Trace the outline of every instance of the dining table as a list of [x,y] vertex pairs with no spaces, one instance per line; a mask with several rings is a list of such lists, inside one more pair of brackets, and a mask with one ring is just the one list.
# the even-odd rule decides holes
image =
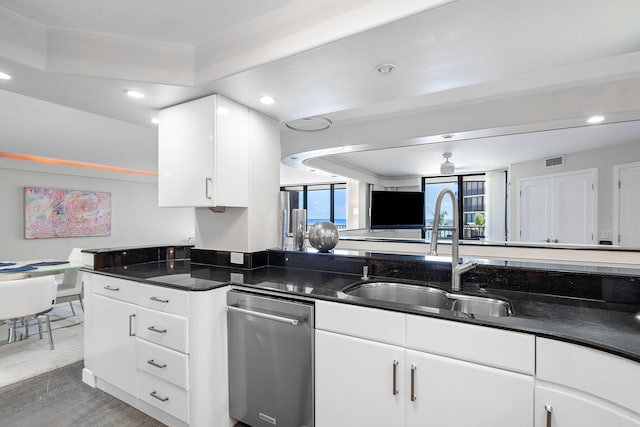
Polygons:
[[16,261],[0,261],[0,282],[4,281],[21,279],[31,277],[46,275],[53,275],[62,274],[66,271],[83,268],[84,264],[67,260],[45,259],[38,259],[40,260]]

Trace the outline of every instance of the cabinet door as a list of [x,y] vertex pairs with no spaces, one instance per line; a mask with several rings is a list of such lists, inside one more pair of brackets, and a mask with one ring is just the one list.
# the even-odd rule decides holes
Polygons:
[[135,339],[134,335],[136,306],[132,304],[99,295],[93,293],[92,308],[93,364],[93,373],[99,378],[135,396],[137,392],[135,345]]
[[159,145],[158,170],[159,206],[213,206],[213,197],[214,128],[216,96],[213,95],[161,110],[159,114]]
[[640,426],[640,418],[630,413],[625,413],[602,400],[577,392],[566,389],[561,390],[551,386],[537,385],[535,391],[535,427],[636,427]]
[[406,350],[405,380],[407,397],[406,427],[436,426],[441,427],[515,427],[533,426],[533,406],[534,384],[533,377],[498,369],[415,351]]
[[[380,427],[404,426],[404,349],[394,346],[317,330],[315,336],[315,391],[315,411],[316,427],[351,427],[355,426]],[[394,365],[396,387],[394,391]]]

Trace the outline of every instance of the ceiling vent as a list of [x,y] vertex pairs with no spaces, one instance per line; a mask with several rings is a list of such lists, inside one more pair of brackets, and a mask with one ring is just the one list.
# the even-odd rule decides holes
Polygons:
[[558,157],[549,158],[545,159],[545,167],[551,167],[560,166],[564,164],[564,157],[562,156],[556,156]]
[[442,175],[450,175],[454,174],[455,170],[455,166],[454,163],[450,162],[449,159],[452,155],[451,153],[447,152],[442,154],[446,161],[442,163],[440,167],[440,171]]

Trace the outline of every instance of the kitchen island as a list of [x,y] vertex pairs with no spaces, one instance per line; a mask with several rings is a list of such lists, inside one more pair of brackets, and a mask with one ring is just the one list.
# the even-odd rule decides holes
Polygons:
[[[511,300],[515,315],[502,317],[472,316],[448,310],[397,304],[351,296],[341,291],[346,287],[360,281],[363,264],[370,267],[371,279],[391,278],[405,282],[448,286],[448,262],[428,262],[419,257],[379,254],[355,254],[345,255],[304,253],[273,250],[256,258],[250,268],[237,268],[224,261],[220,254],[202,250],[191,250],[191,260],[166,259],[122,265],[113,262],[85,274],[102,279],[136,283],[145,286],[163,288],[189,295],[189,301],[207,300],[208,293],[220,291],[218,300],[231,286],[249,291],[316,301],[316,369],[334,367],[319,343],[341,343],[348,347],[343,339],[391,344],[406,352],[418,350],[471,364],[473,373],[477,365],[497,369],[493,374],[524,375],[518,385],[523,391],[519,398],[525,403],[534,393],[541,398],[558,395],[554,386],[570,387],[579,395],[570,397],[571,402],[585,402],[582,393],[599,397],[594,407],[602,409],[602,403],[613,403],[614,414],[594,415],[596,420],[600,416],[614,416],[638,423],[640,409],[595,378],[593,383],[577,384],[572,378],[558,378],[554,363],[568,354],[595,363],[613,364],[626,372],[612,380],[622,386],[640,376],[640,320],[634,269],[607,269],[587,271],[580,267],[540,265],[523,263],[488,263],[465,275],[463,291],[470,294],[491,295]],[[344,331],[321,319],[336,315],[346,309],[343,325],[347,325],[360,315],[364,318],[383,318],[391,313],[402,320],[392,343],[371,333],[358,332],[358,327]],[[408,326],[425,323],[424,329],[445,328],[450,339],[443,340],[441,347],[425,347],[410,339]],[[330,425],[340,421],[327,417],[322,409],[339,388],[324,381],[316,380],[316,425]],[[547,413],[537,405],[528,412],[517,414],[519,422],[524,418],[540,426]],[[523,343],[514,362],[497,362],[499,353],[509,353],[516,342]],[[222,325],[225,321],[224,303],[219,301],[216,319]],[[192,410],[184,424],[198,425],[198,414]],[[192,347],[187,357],[192,369],[197,356]],[[467,343],[456,349],[446,347],[451,340]],[[416,373],[408,365],[399,369],[403,376]],[[482,348],[487,342],[496,348],[486,353]],[[589,374],[597,375],[601,370],[595,366],[589,368]],[[488,333],[486,340],[474,341],[473,337],[483,337]],[[217,330],[224,335],[226,331],[221,325]],[[556,417],[567,417],[556,410]],[[198,398],[191,388],[189,395]],[[473,384],[467,384],[470,390],[475,390]],[[637,383],[628,385],[637,390]],[[199,324],[191,319],[190,326]],[[357,377],[347,383],[357,383]]]

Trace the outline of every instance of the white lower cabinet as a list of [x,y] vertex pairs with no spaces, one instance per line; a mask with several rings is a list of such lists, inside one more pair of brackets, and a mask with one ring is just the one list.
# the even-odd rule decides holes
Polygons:
[[82,378],[91,385],[99,387],[170,426],[232,426],[233,422],[228,414],[226,315],[225,311],[227,287],[204,292],[190,292],[143,284],[96,274],[84,273],[86,300],[85,369]]
[[406,349],[406,427],[434,426],[443,427],[449,426],[486,427],[532,426],[533,417],[533,398],[534,382],[531,376],[421,352]]
[[[470,427],[524,427],[533,425],[534,380],[533,376],[406,348],[402,346],[374,341],[375,336],[370,330],[358,327],[358,318],[347,316],[348,308],[335,308],[334,303],[316,302],[316,327],[327,327],[332,331],[316,330],[316,427],[364,426],[449,427],[465,426]],[[343,311],[341,323],[323,318],[330,314],[334,316],[338,311]],[[373,309],[365,309],[369,315],[389,316],[389,312]],[[401,321],[395,329],[400,329],[401,343],[405,335]],[[366,338],[349,336],[363,334]]]
[[316,427],[363,426],[378,427],[404,426],[405,397],[404,382],[404,349],[400,347],[328,332],[317,330],[315,334],[315,372],[316,378],[315,391]]
[[136,344],[134,326],[134,319],[137,307],[133,304],[95,294],[92,301],[92,314],[93,320],[92,333],[95,338],[93,342],[93,354],[92,369],[94,374],[122,390],[135,395],[137,391],[137,383],[135,358],[136,354]]
[[535,391],[536,410],[535,415],[535,427],[640,427],[640,419],[622,408],[590,395],[578,391],[550,385],[537,385]]

